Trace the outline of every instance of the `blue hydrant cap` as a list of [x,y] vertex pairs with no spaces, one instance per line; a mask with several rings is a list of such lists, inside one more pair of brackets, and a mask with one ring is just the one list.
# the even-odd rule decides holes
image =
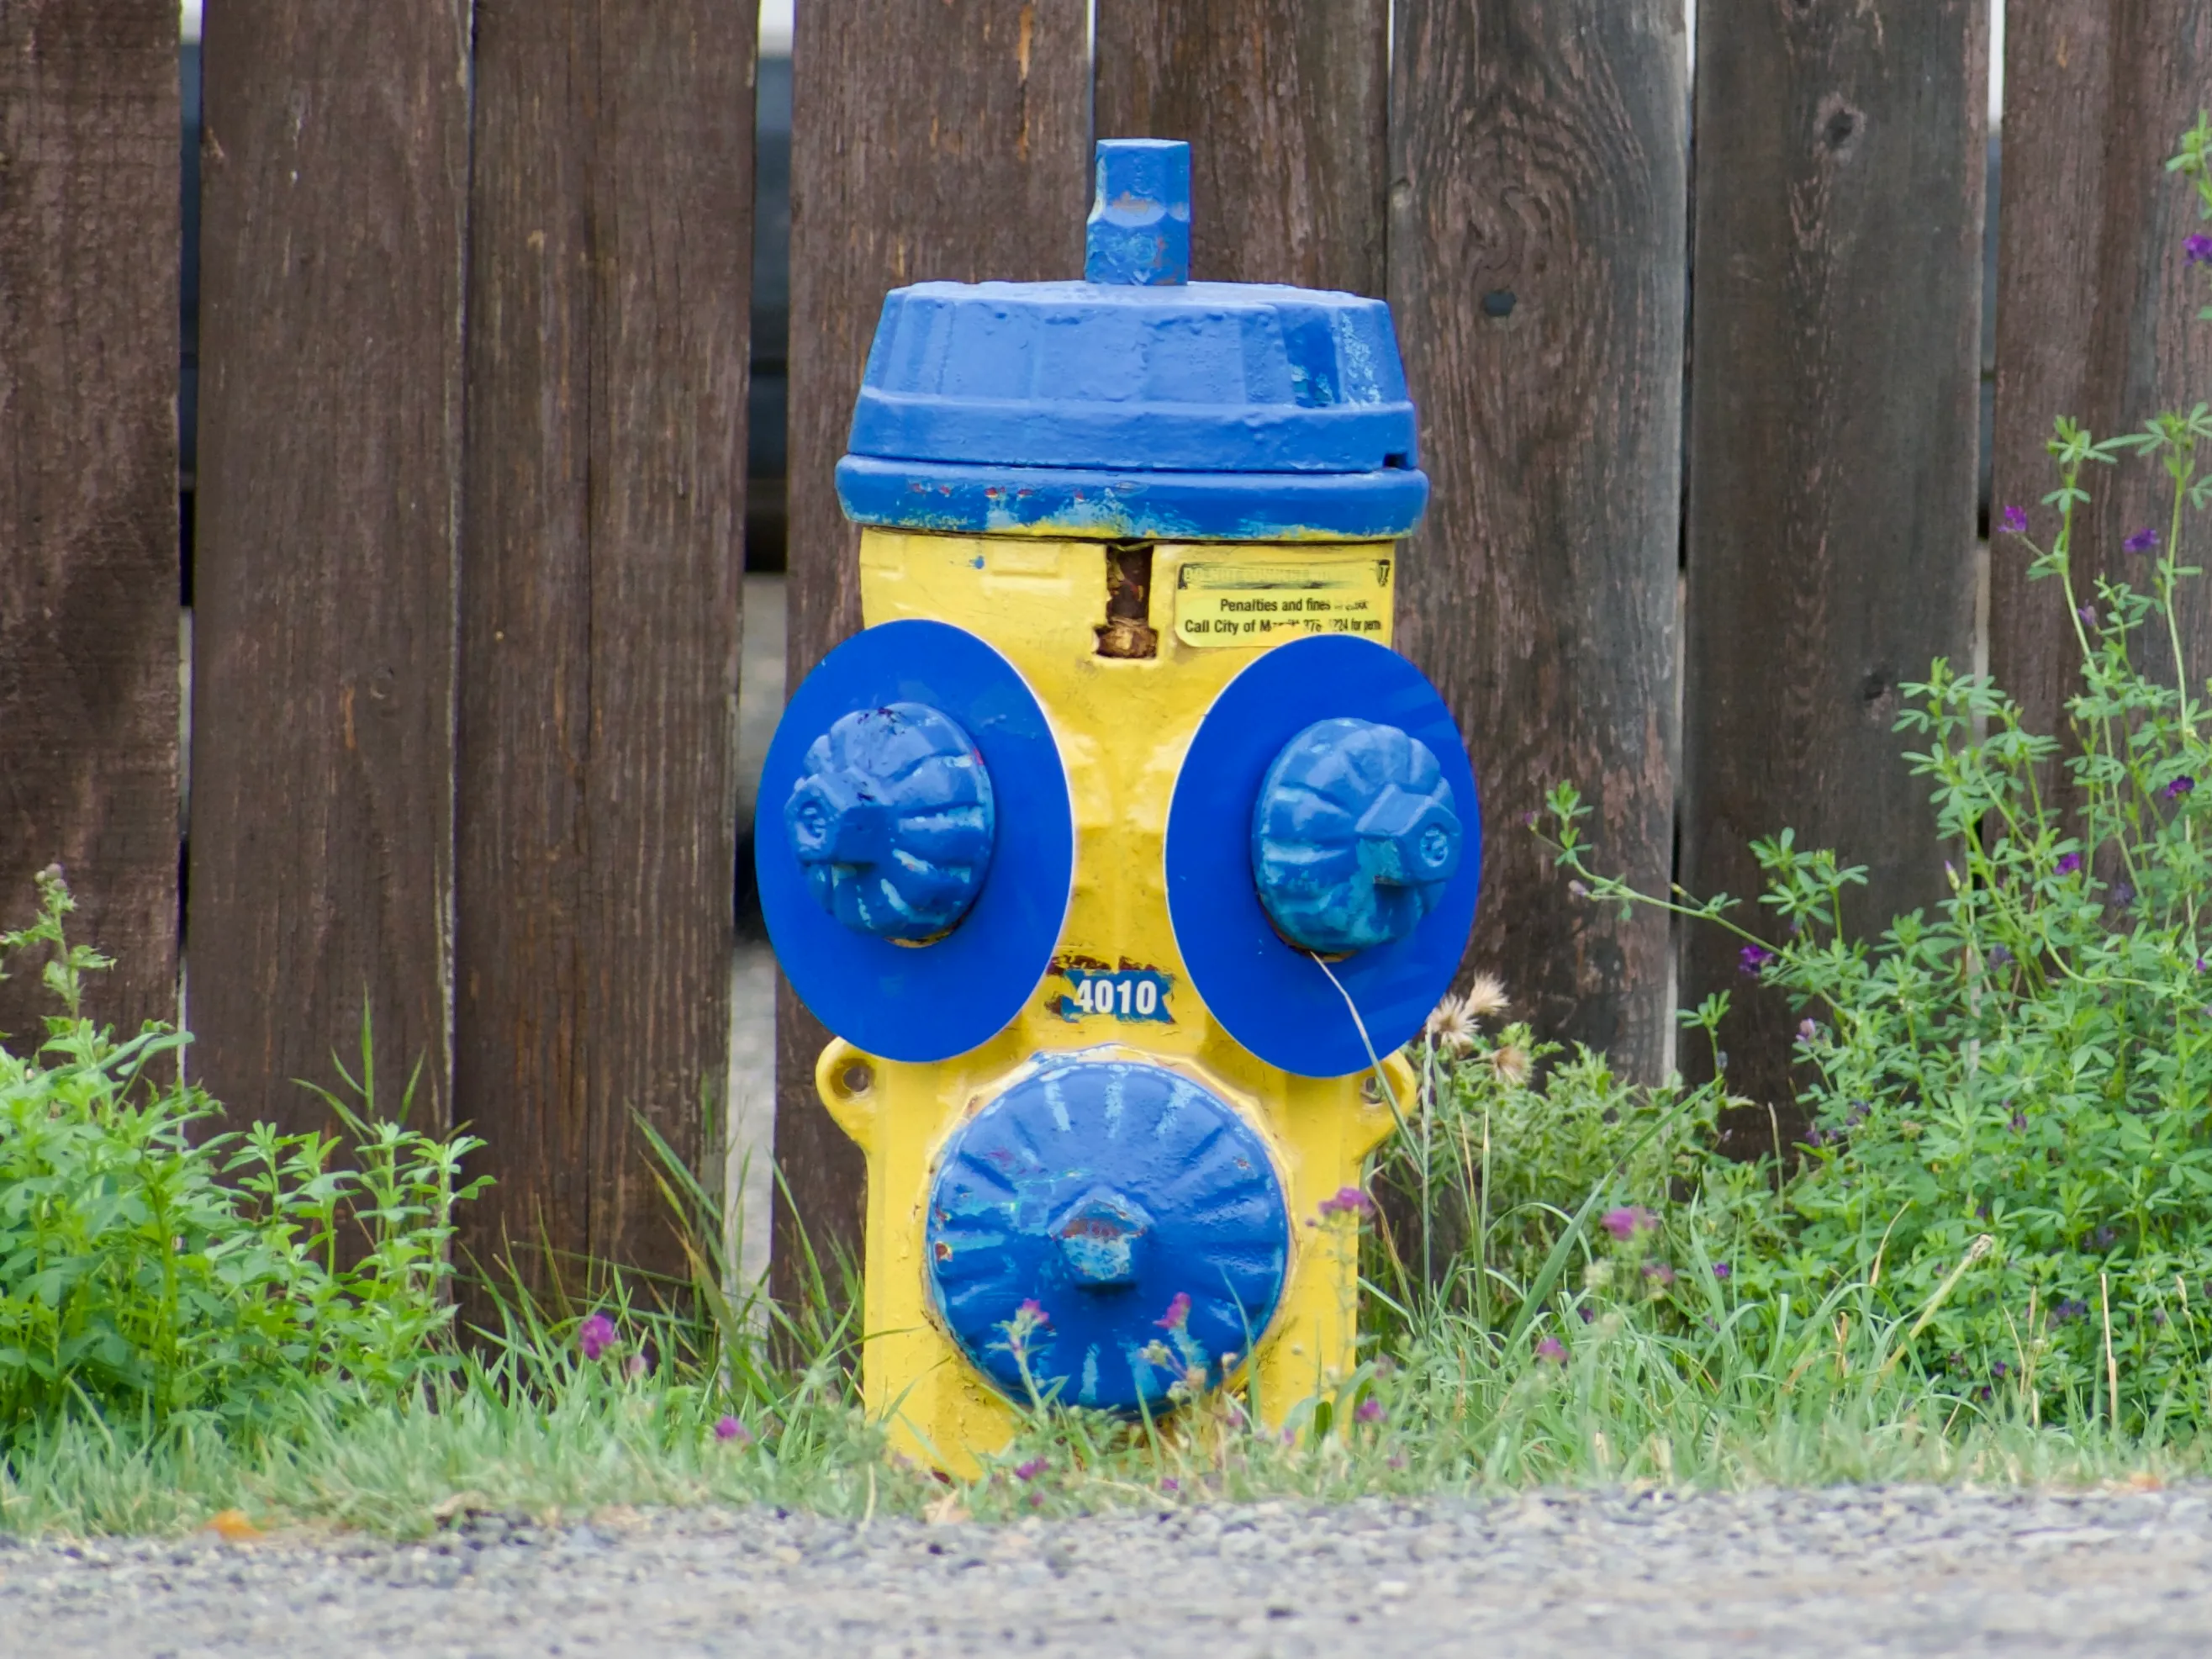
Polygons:
[[1086,229],[1085,281],[1055,283],[921,283],[887,295],[837,479],[846,512],[860,524],[966,533],[1021,531],[1110,538],[1224,539],[1384,538],[1409,531],[1425,506],[1428,483],[1415,465],[1415,421],[1387,304],[1352,295],[1276,285],[1188,283],[1189,157],[1185,143],[1111,139],[1097,145],[1096,201]]
[[983,884],[995,842],[995,801],[988,773],[969,735],[948,715],[923,703],[903,702],[845,714],[812,743],[783,808],[787,842],[818,905],[854,931],[908,944],[927,943],[953,928],[968,911]]
[[1254,876],[1261,903],[1284,938],[1307,950],[1342,954],[1389,944],[1412,934],[1459,870],[1463,833],[1454,792],[1430,747],[1397,726],[1355,718],[1331,718],[1310,725],[1285,745],[1267,771],[1254,805],[1250,830]]
[[926,1210],[926,1272],[945,1328],[968,1358],[1004,1395],[1026,1406],[1031,1391],[1065,1406],[1157,1416],[1174,1407],[1176,1386],[1198,1370],[1212,1387],[1264,1336],[1280,1300],[1292,1245],[1287,1194],[1264,1139],[1231,1105],[1195,1080],[1156,1064],[1079,1054],[1052,1056],[954,1128],[938,1159]]

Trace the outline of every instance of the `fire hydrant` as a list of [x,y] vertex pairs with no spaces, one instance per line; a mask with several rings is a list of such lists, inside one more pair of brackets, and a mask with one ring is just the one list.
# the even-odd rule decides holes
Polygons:
[[1390,649],[1397,545],[1426,505],[1412,408],[1386,304],[1337,292],[1188,282],[1189,150],[1176,142],[1102,142],[1082,283],[914,284],[887,295],[836,483],[858,525],[864,630],[831,653],[793,695],[763,768],[757,856],[763,907],[781,965],[802,1000],[836,1035],[816,1070],[821,1099],[868,1158],[862,1391],[902,1450],[966,1474],[1012,1437],[1018,1412],[1049,1402],[1155,1419],[1227,1385],[1272,1429],[1328,1393],[1353,1368],[1362,1162],[1413,1095],[1401,1049],[1451,982],[1472,925],[1480,856],[1474,778],[1452,716],[1420,673]]

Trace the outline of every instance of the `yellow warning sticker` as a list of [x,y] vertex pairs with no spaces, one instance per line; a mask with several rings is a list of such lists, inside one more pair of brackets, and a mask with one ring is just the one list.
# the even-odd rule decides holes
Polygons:
[[1389,646],[1392,635],[1394,558],[1364,556],[1292,562],[1202,561],[1184,563],[1178,569],[1175,598],[1175,630],[1182,642],[1194,647],[1263,647],[1300,636],[1332,634],[1357,635]]

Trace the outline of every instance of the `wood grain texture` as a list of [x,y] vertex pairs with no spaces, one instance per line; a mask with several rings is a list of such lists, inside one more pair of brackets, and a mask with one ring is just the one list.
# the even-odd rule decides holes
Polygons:
[[411,1066],[422,1065],[415,1122],[443,1122],[450,1104],[451,757],[470,22],[467,0],[225,0],[205,17],[202,359],[196,566],[188,989],[195,1071],[240,1120],[261,1117],[295,1128],[325,1120],[295,1079],[333,1083],[332,1054],[356,1057],[366,1003],[392,1098]]
[[[1067,279],[1079,275],[1089,173],[1085,5],[1078,0],[811,0],[799,10],[794,42],[787,684],[795,686],[824,653],[860,626],[855,531],[842,517],[832,483],[884,291],[916,280]],[[775,1157],[790,1198],[779,1200],[773,1285],[780,1299],[793,1297],[801,1256],[793,1224],[799,1222],[825,1261],[838,1249],[859,1256],[864,1194],[862,1159],[816,1099],[811,1071],[826,1035],[784,985],[779,987]]]
[[[2192,406],[2212,384],[2212,329],[2194,320],[2206,287],[2183,263],[2182,240],[2200,228],[2193,192],[2162,166],[2212,95],[2212,0],[2052,0],[2014,12],[2008,27],[1992,517],[2008,501],[2027,509],[2033,540],[2047,548],[2057,529],[2057,510],[2039,504],[2057,482],[2045,446],[2057,416],[2071,416],[2100,437],[2137,428],[2162,408]],[[2081,656],[2059,585],[2027,580],[2027,550],[2000,534],[1991,548],[1990,670],[1997,683],[2022,702],[2029,731],[2065,735],[2064,698],[2080,687]],[[2072,567],[2078,596],[2091,603],[2100,574],[2148,586],[2148,561],[2124,554],[2119,544],[2136,529],[2169,521],[2156,469],[2132,464],[2085,477],[2094,504],[2078,514]],[[2184,647],[2200,681],[2212,650],[2212,594],[2195,580],[2181,586]],[[2154,629],[2139,638],[2138,662],[2161,681],[2172,674],[2172,650]],[[2201,541],[2187,562],[2206,564]]]
[[[0,8],[0,932],[25,925],[36,911],[35,872],[54,861],[64,865],[79,904],[76,936],[100,946],[117,964],[95,981],[89,1012],[129,1032],[148,1018],[176,1019],[179,652],[175,418],[178,255],[176,10],[172,0],[29,0]],[[31,961],[0,986],[0,1034],[35,1043],[50,1005]]]
[[706,1121],[726,1091],[752,187],[753,32],[714,0],[479,0],[471,253],[466,551],[461,606],[457,1039],[459,1115],[489,1142],[481,1162],[499,1181],[473,1217],[464,1243],[484,1263],[507,1252],[543,1284],[542,1243],[568,1273],[586,1259],[680,1273],[684,1264],[634,1112],[701,1169]]
[[1096,18],[1095,122],[1099,136],[1181,138],[1192,143],[1194,280],[1287,283],[1380,295],[1383,289],[1387,223],[1388,0],[1214,0],[1196,6],[1181,0],[1099,0]]
[[[1986,85],[1986,5],[1979,0],[1700,0],[1697,99],[1695,279],[1688,507],[1684,883],[1695,892],[1736,895],[1746,926],[1771,927],[1748,841],[1794,827],[1800,847],[1832,847],[1869,877],[1846,911],[1847,927],[1875,930],[1943,892],[1942,858],[1923,782],[1908,775],[1895,727],[1903,682],[1922,678],[1937,655],[1964,666],[1972,653],[1978,323]],[[1795,1144],[1805,1127],[1790,1109],[1790,1055],[1796,1013],[1741,974],[1737,943],[1716,929],[1693,929],[1685,941],[1683,1002],[1725,988],[1735,1001],[1723,1035],[1732,1088],[1759,1103],[1723,1127],[1730,1150],[1752,1154]],[[1711,1071],[1709,1057],[1686,1044],[1685,1072]]]
[[1400,646],[1434,678],[1459,716],[1483,794],[1483,896],[1468,963],[1503,975],[1517,1011],[1547,1036],[1606,1049],[1628,1074],[1655,1077],[1668,1039],[1668,930],[1662,917],[1614,915],[1574,905],[1524,821],[1555,782],[1574,781],[1593,805],[1599,857],[1649,890],[1669,876],[1685,244],[1685,46],[1680,8],[1656,0],[1510,0],[1474,8],[1453,0],[1400,0],[1394,75],[1389,295],[1422,424],[1421,459],[1435,486],[1427,520],[1407,547],[1398,605]]

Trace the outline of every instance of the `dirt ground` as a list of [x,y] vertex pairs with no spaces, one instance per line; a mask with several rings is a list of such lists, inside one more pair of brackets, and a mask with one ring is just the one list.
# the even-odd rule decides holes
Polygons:
[[1544,1493],[1492,1502],[1201,1508],[998,1528],[878,1518],[866,1524],[757,1511],[606,1512],[572,1526],[478,1515],[421,1544],[341,1535],[0,1545],[0,1650],[16,1656],[455,1655],[959,1655],[1009,1652],[1220,1656],[1442,1652],[1671,1659],[1713,1655],[2206,1656],[2212,1647],[2212,1486],[2159,1492],[1981,1493],[1906,1488],[1736,1494]]

